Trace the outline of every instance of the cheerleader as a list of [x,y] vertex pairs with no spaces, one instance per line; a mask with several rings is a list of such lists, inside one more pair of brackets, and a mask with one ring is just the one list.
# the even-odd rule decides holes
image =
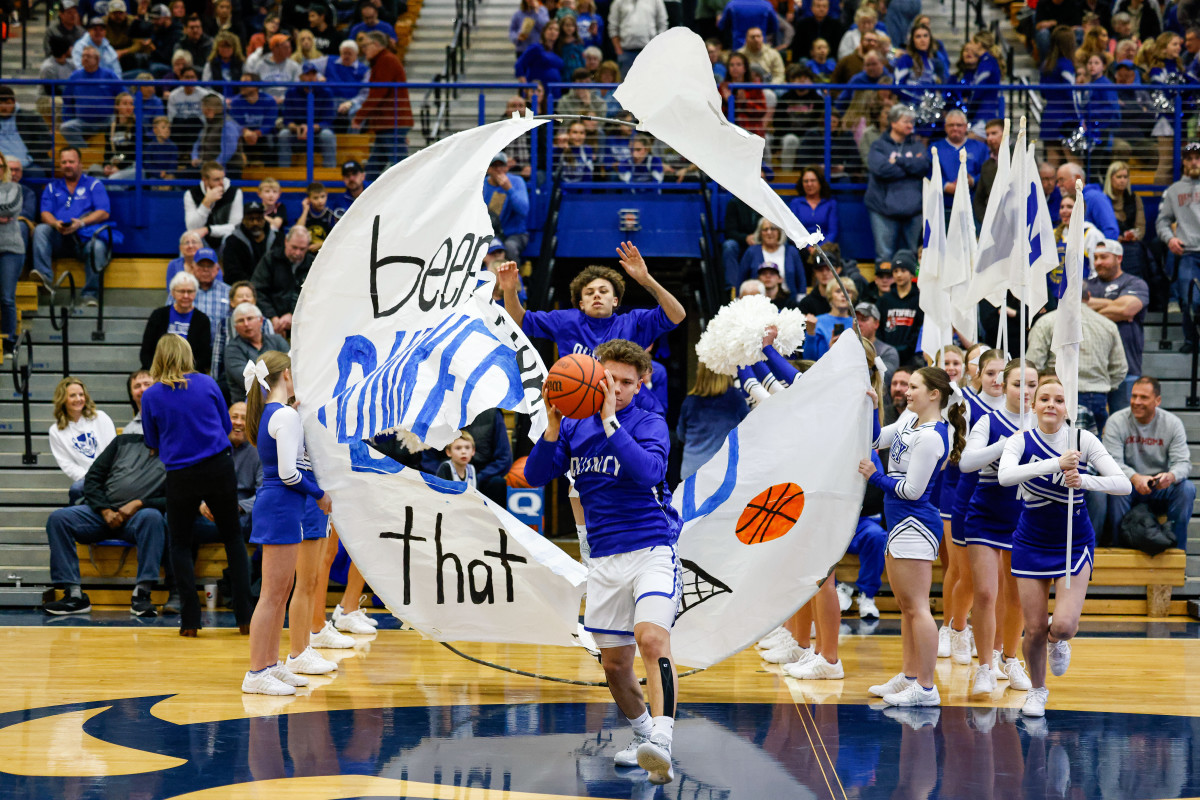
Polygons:
[[1075,34],[1071,28],[1065,25],[1057,25],[1050,35],[1050,44],[1040,68],[1040,82],[1045,85],[1056,84],[1065,88],[1042,89],[1044,105],[1041,121],[1041,134],[1046,146],[1047,161],[1056,166],[1065,160],[1061,139],[1069,135],[1076,119],[1073,92],[1068,88],[1076,84],[1076,72],[1073,58],[1076,45]]
[[[978,472],[961,472],[950,502],[950,532],[951,544],[947,549],[949,566],[943,579],[944,623],[939,631],[938,658],[954,657],[958,664],[969,664],[973,653],[973,633],[966,621],[973,602],[973,584],[965,537],[965,516],[967,504],[978,482]],[[1001,350],[988,350],[969,361],[968,370],[975,368],[974,381],[963,389],[965,420],[968,427],[1004,403],[1002,373],[1008,359]]]
[[[277,659],[284,616],[305,533],[306,521],[311,531],[319,522],[307,507],[307,498],[314,499],[318,513],[326,516],[331,510],[331,498],[318,487],[311,474],[298,468],[305,447],[299,414],[286,403],[294,393],[288,355],[270,350],[246,366],[247,412],[246,427],[249,440],[257,446],[263,470],[263,482],[257,493],[253,513],[253,529],[250,541],[263,546],[261,594],[250,625],[251,647],[250,669],[245,675],[242,692],[275,695],[295,695],[295,687],[307,685],[308,680],[294,673],[321,669],[328,663],[308,646],[294,659],[290,654],[285,665]],[[307,608],[300,615],[300,625],[306,631],[312,614]]]
[[[963,51],[963,62],[975,61],[962,71],[962,83],[969,87],[1002,84],[1004,80],[1001,64],[1002,52],[996,44],[992,32],[980,31],[973,35],[972,40]],[[1004,99],[999,89],[983,89],[973,88],[964,93],[971,132],[982,139],[986,134],[987,121],[1004,118]],[[970,48],[970,58],[967,57],[966,48]]]
[[[932,34],[930,27],[926,24],[917,24],[910,30],[906,48],[894,62],[894,74],[895,92],[902,102],[909,105],[915,109],[920,108],[927,92],[936,91],[941,80],[938,74]],[[923,124],[917,134],[927,138],[934,132],[929,124]]]
[[977,642],[982,654],[970,691],[970,695],[989,694],[996,689],[998,679],[1008,680],[1011,688],[1022,692],[1030,688],[1029,680],[1016,654],[1021,634],[1020,601],[1010,567],[1012,538],[1021,510],[1015,487],[1000,487],[997,478],[999,459],[1009,438],[1033,426],[1028,410],[1038,383],[1037,369],[1028,365],[1022,374],[1020,361],[1014,359],[1006,365],[1003,374],[1005,405],[987,414],[973,424],[960,464],[964,472],[979,472],[978,483],[970,499],[965,516],[967,550],[973,579],[973,616]]
[[[1062,676],[1069,666],[1071,651],[1069,641],[1075,635],[1093,564],[1094,532],[1084,504],[1085,490],[1125,496],[1132,491],[1131,483],[1096,436],[1087,431],[1066,427],[1066,393],[1057,378],[1048,375],[1039,382],[1033,407],[1039,427],[1008,439],[999,465],[998,479],[1001,486],[1020,486],[1022,509],[1012,542],[1012,572],[1017,578],[1025,629],[1024,651],[1032,687],[1020,712],[1027,717],[1042,717],[1049,694],[1044,682],[1047,659],[1054,676]],[[1069,488],[1076,489],[1070,512],[1073,520],[1070,587],[1066,587],[1065,523]],[[1050,585],[1054,583],[1056,603],[1054,618],[1047,616]],[[1071,448],[1068,437],[1077,438],[1078,450]]]
[[963,404],[951,406],[948,417],[955,433],[952,444],[942,413],[949,403],[953,386],[944,370],[926,366],[913,373],[907,394],[908,406],[897,422],[880,431],[876,422],[877,435],[872,447],[889,450],[888,475],[876,470],[870,458],[861,459],[858,472],[884,491],[885,516],[890,525],[886,553],[888,579],[902,611],[903,670],[884,684],[870,687],[869,692],[893,706],[937,706],[941,703],[934,676],[937,657],[937,628],[930,613],[929,594],[932,577],[932,563],[937,557],[942,527],[939,511],[931,501],[935,477],[943,462],[957,463],[966,440]]

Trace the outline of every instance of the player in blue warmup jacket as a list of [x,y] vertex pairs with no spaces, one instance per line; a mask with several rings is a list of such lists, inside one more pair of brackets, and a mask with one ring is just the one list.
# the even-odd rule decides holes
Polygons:
[[[653,783],[667,783],[673,779],[671,756],[677,684],[669,640],[681,595],[681,573],[675,545],[682,522],[672,506],[666,476],[670,445],[668,427],[663,417],[637,408],[632,402],[651,363],[646,350],[627,340],[614,340],[597,347],[595,355],[606,370],[605,399],[599,415],[580,420],[566,419],[547,401],[548,427],[526,460],[525,477],[532,486],[542,486],[571,470],[589,523],[587,534],[590,553],[584,626],[595,638],[612,696],[634,729],[634,740],[614,757],[618,766],[646,768]],[[634,669],[635,643],[646,668],[649,713]]]
[[926,366],[912,373],[906,410],[894,424],[880,430],[877,415],[872,418],[876,433],[873,448],[889,450],[888,475],[877,470],[870,458],[861,459],[858,472],[884,490],[884,513],[890,527],[885,558],[890,583],[901,609],[904,658],[902,671],[884,684],[870,687],[869,692],[893,706],[939,706],[941,699],[934,681],[937,656],[937,628],[930,613],[929,598],[933,561],[937,559],[942,527],[940,512],[931,500],[936,476],[944,461],[957,462],[966,440],[961,403],[950,407],[949,418],[954,431],[952,441],[942,414],[950,400],[952,385],[944,370]]
[[[1037,428],[1009,437],[1000,460],[998,478],[1001,486],[1019,486],[1022,509],[1012,540],[1012,572],[1017,578],[1025,629],[1024,653],[1032,686],[1020,713],[1028,717],[1043,717],[1048,695],[1045,680],[1047,661],[1054,676],[1062,676],[1069,666],[1071,651],[1069,640],[1075,636],[1092,569],[1095,538],[1083,497],[1085,490],[1128,496],[1133,485],[1096,436],[1085,430],[1067,428],[1066,392],[1055,376],[1045,376],[1037,387],[1033,408],[1038,420]],[[1068,512],[1072,517],[1071,585],[1066,587],[1066,524]],[[1048,614],[1050,584],[1054,584],[1056,603],[1052,619]]]

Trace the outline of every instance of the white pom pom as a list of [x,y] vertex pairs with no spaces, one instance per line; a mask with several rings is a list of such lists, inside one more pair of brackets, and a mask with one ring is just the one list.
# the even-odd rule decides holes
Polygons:
[[777,310],[767,297],[759,295],[751,295],[734,301],[720,309],[717,314],[709,323],[696,346],[697,358],[711,370],[720,374],[735,376],[739,367],[763,361],[762,340],[767,326],[775,324],[778,315]]
[[777,327],[778,333],[773,345],[778,351],[786,357],[801,349],[804,342],[806,330],[806,321],[804,313],[797,309],[793,308],[779,311],[773,324]]

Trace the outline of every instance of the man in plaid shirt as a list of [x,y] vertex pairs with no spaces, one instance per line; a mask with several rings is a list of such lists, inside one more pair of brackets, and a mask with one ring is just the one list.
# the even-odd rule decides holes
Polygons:
[[224,374],[224,351],[227,340],[230,309],[229,302],[230,288],[219,276],[218,256],[212,248],[203,248],[196,253],[194,275],[199,283],[199,289],[194,305],[209,318],[212,330],[211,336],[213,351],[211,376],[219,382]]

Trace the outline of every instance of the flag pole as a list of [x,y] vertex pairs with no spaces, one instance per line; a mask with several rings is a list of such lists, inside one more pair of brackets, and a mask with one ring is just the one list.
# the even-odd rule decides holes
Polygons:
[[[1070,589],[1071,586],[1073,535],[1074,488],[1068,486],[1065,564],[1065,588]],[[1071,448],[1073,432],[1075,441],[1074,449],[1078,449],[1079,430],[1073,423],[1073,417],[1079,413],[1077,409],[1068,409],[1068,427],[1067,446]],[[1082,214],[1087,210],[1083,208],[1084,199],[1082,194],[1083,182],[1077,178],[1076,183],[1076,208]],[[1064,265],[1064,274],[1068,277],[1074,273],[1074,268]],[[1066,290],[1080,292],[1079,286],[1069,284]],[[1076,372],[1075,379],[1077,386],[1078,374],[1078,359],[1076,359],[1074,366]],[[1081,269],[1078,274],[1080,283],[1084,280]]]
[[[1018,265],[1021,271],[1021,295],[1018,299],[1019,303],[1019,364],[1022,392],[1020,406],[1020,430],[1025,430],[1025,371],[1026,331],[1028,315],[1028,306],[1027,301],[1029,294],[1028,280],[1029,266],[1029,250],[1027,210],[1027,199],[1024,194],[1028,187],[1028,176],[1021,174],[1021,193],[1018,197],[1017,239],[1018,243]],[[1025,145],[1026,119],[1023,115],[1020,120],[1020,131],[1017,141]],[[1020,164],[1025,164],[1025,153],[1016,154]],[[1014,184],[1017,176],[1014,176]]]

